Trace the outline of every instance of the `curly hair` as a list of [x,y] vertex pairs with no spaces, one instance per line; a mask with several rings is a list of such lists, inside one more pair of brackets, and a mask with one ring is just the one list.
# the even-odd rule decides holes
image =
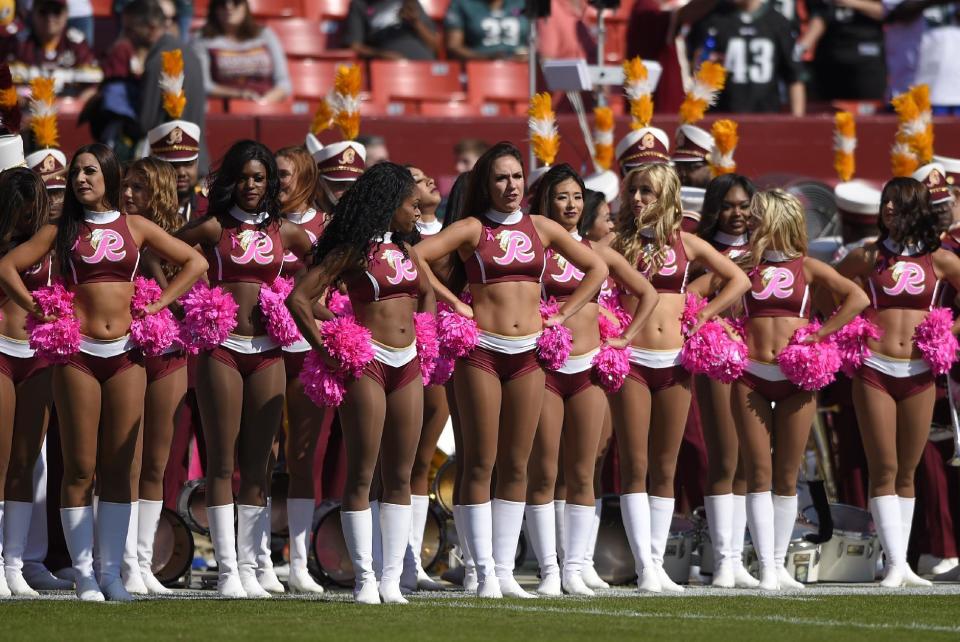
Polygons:
[[586,189],[583,195],[583,210],[578,223],[578,233],[585,238],[587,234],[594,225],[599,214],[601,207],[606,201],[605,197],[602,192]]
[[[880,243],[888,237],[896,243],[905,244],[913,243],[921,245],[924,253],[932,252],[940,247],[940,235],[937,228],[937,218],[930,206],[929,191],[924,184],[909,177],[896,177],[887,182],[882,190],[880,212],[878,222]],[[888,203],[892,203],[895,215],[892,226],[888,229],[884,221],[883,211]]]
[[280,219],[279,184],[279,174],[274,156],[267,147],[253,140],[241,140],[233,144],[224,157],[219,168],[212,177],[209,190],[209,207],[208,211],[210,215],[227,215],[235,204],[234,195],[238,183],[241,179],[244,166],[249,162],[254,161],[260,162],[265,167],[267,175],[267,184],[265,193],[259,205],[259,210],[268,214],[261,227],[278,224]]
[[171,163],[151,157],[145,157],[132,162],[127,166],[124,178],[124,183],[131,175],[136,174],[142,179],[149,194],[148,210],[143,214],[171,235],[185,223],[179,212],[179,203],[176,188],[176,174]]
[[60,274],[66,279],[70,274],[70,262],[66,259],[72,251],[80,232],[80,228],[84,218],[84,207],[77,198],[73,182],[79,172],[78,159],[83,155],[88,154],[94,156],[98,162],[105,186],[104,199],[109,208],[116,210],[119,206],[122,180],[120,165],[113,151],[105,145],[97,143],[82,146],[77,150],[71,160],[67,173],[67,187],[62,212],[57,222],[58,228],[55,244],[55,255],[60,258],[59,263]]
[[712,179],[706,187],[700,221],[696,232],[698,236],[708,241],[712,241],[719,227],[719,217],[724,205],[724,200],[729,192],[735,187],[741,187],[751,200],[756,192],[756,188],[749,178],[739,174],[732,173],[718,176]]
[[749,250],[735,261],[749,271],[762,261],[765,252],[769,250],[783,252],[791,258],[806,256],[808,244],[804,207],[796,197],[780,189],[772,189],[756,193],[751,200],[750,213],[759,223],[751,234],[751,242]]
[[294,170],[293,180],[294,184],[288,201],[282,207],[282,213],[299,213],[307,210],[315,202],[317,194],[319,173],[315,162],[304,146],[287,146],[276,152],[276,159],[283,158],[287,159],[293,164]]
[[586,188],[580,175],[566,162],[552,167],[544,174],[538,182],[533,197],[530,201],[530,214],[538,214],[551,219],[551,203],[555,195],[556,187],[561,183],[567,180],[574,180],[580,188],[582,195]]
[[48,221],[49,205],[47,191],[40,176],[26,167],[15,167],[0,173],[0,193],[3,197],[0,201],[0,255],[6,252],[11,244],[30,238]]
[[[673,239],[680,230],[682,211],[680,196],[680,182],[676,171],[668,165],[660,163],[642,165],[628,172],[621,184],[620,207],[615,228],[617,235],[610,247],[622,254],[631,264],[637,264],[645,246],[651,242],[641,234],[641,230],[647,227],[654,227],[653,243],[657,250],[656,254],[650,258],[650,268],[657,272],[661,266],[667,250]],[[657,200],[637,218],[632,211],[633,198],[630,193],[634,179],[644,176],[649,177],[652,186],[658,193]]]
[[517,147],[509,142],[499,142],[483,153],[477,161],[468,179],[464,201],[464,216],[470,216],[478,218],[492,208],[492,201],[489,188],[490,178],[492,174],[494,162],[500,158],[508,156],[513,157],[523,168],[523,163],[521,154]]
[[[366,170],[351,188],[345,192],[335,208],[329,225],[316,244],[314,250],[314,265],[318,265],[329,255],[333,254],[343,261],[341,269],[363,269],[371,250],[376,251],[380,243],[377,239],[389,231],[395,213],[401,205],[416,189],[416,184],[410,171],[395,163],[384,161]],[[406,244],[412,245],[419,241],[419,234],[415,228],[410,234],[394,234],[394,240],[406,256]]]

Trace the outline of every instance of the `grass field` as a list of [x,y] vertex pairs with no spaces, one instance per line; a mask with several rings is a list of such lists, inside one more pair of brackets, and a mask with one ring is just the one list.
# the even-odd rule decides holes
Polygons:
[[129,604],[81,604],[72,599],[0,601],[0,640],[148,640],[161,639],[220,640],[231,639],[443,641],[552,642],[563,640],[653,639],[800,641],[851,640],[960,640],[960,593],[954,588],[907,595],[878,594],[879,590],[848,591],[812,590],[775,596],[718,594],[705,588],[681,597],[645,597],[618,590],[603,598],[481,601],[451,592],[442,597],[413,598],[409,606],[360,606],[350,603],[343,593],[315,600],[285,598],[257,601],[222,601],[196,598],[210,593],[182,592],[182,599],[148,599]]

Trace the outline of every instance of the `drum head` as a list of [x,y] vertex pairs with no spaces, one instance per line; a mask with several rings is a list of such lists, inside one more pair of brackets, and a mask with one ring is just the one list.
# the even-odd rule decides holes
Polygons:
[[636,577],[634,559],[624,530],[620,506],[620,498],[614,494],[603,497],[600,526],[594,556],[594,563],[596,571],[604,580],[613,585],[622,585],[633,581]]
[[158,580],[165,585],[175,583],[190,570],[194,554],[193,534],[183,519],[176,513],[164,507],[161,513],[157,528],[154,543],[152,569]]
[[287,500],[289,484],[289,475],[285,472],[275,472],[272,477],[271,490],[271,534],[277,537],[284,538],[288,536]]
[[328,507],[327,511],[320,516],[314,531],[313,541],[314,553],[321,575],[328,580],[344,588],[352,588],[354,584],[354,572],[352,562],[344,540],[340,518],[340,504],[335,504]]
[[456,473],[456,466],[455,457],[451,456],[439,468],[434,479],[433,488],[433,494],[438,504],[448,516],[453,516],[454,496],[454,485]]
[[429,571],[439,559],[445,547],[445,525],[446,519],[441,508],[437,504],[432,502],[429,507],[423,537],[421,553],[421,564],[424,569]]
[[[871,534],[875,532],[875,528],[871,514],[867,511],[857,507],[844,504],[830,504],[830,509],[835,531],[842,531],[852,533]],[[812,524],[819,526],[819,518],[813,506],[809,506],[802,511],[803,516]]]
[[186,482],[179,493],[177,503],[177,511],[186,523],[190,530],[203,535],[209,535],[209,522],[207,516],[205,479],[200,478]]

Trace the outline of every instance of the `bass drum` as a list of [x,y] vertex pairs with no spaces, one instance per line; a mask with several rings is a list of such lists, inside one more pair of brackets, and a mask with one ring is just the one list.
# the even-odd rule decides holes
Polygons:
[[[154,542],[152,568],[154,574],[160,582],[166,586],[182,584],[180,580],[189,574],[194,556],[194,547],[193,534],[183,518],[173,511],[163,507],[158,524]],[[185,584],[190,584],[188,578]]]
[[271,509],[270,513],[271,523],[271,533],[274,537],[283,538],[288,537],[289,531],[288,527],[287,502],[289,483],[289,473],[278,471],[273,473],[271,483]]
[[447,518],[452,518],[453,514],[454,498],[454,487],[456,472],[456,466],[455,455],[452,455],[439,467],[433,480],[432,491],[438,505],[443,511]]
[[191,531],[203,535],[209,535],[209,522],[207,516],[205,479],[201,478],[187,481],[179,492],[177,502],[177,512]]
[[621,585],[633,582],[636,578],[636,573],[634,559],[625,532],[622,519],[619,495],[608,495],[603,497],[600,525],[594,555],[594,563],[595,569],[602,579],[612,585]]
[[[852,506],[841,504],[831,504],[830,509],[834,526],[832,539],[821,545],[821,558],[819,572],[819,582],[853,582],[860,583],[873,582],[875,578],[876,565],[880,555],[880,548],[871,515],[868,511]],[[803,514],[812,524],[818,524],[818,518],[812,506],[804,509]]]
[[663,567],[670,578],[677,584],[685,584],[689,582],[689,578],[696,533],[696,528],[694,522],[682,515],[674,515],[664,554]]

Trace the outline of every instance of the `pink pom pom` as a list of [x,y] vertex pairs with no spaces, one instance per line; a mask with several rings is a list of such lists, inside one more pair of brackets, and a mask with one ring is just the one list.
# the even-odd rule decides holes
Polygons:
[[362,374],[364,369],[374,358],[374,352],[371,344],[372,338],[369,330],[355,321],[354,317],[338,317],[333,319],[322,322],[320,326],[320,331],[327,353],[340,364],[341,372],[348,374],[355,378],[359,378]]
[[32,293],[43,314],[57,317],[53,322],[41,322],[32,315],[27,316],[26,327],[29,334],[29,345],[35,352],[37,356],[53,363],[65,363],[71,355],[79,351],[81,341],[80,324],[73,311],[73,293],[69,292],[61,283],[57,282],[51,285],[39,288]]
[[611,319],[605,314],[601,312],[598,316],[598,322],[601,341],[620,336],[622,331],[621,326],[616,322]]
[[947,374],[957,357],[958,342],[951,330],[954,321],[952,312],[949,308],[941,307],[935,307],[927,315],[923,321],[916,326],[913,336],[914,344],[921,353],[923,358],[930,366],[935,375]]
[[632,321],[632,317],[622,306],[619,296],[619,291],[615,288],[602,292],[598,300],[599,305],[612,313],[616,317],[621,329],[617,331],[622,333],[622,330],[629,326]]
[[267,332],[272,339],[282,346],[288,346],[300,340],[302,336],[293,318],[285,304],[286,300],[293,288],[294,283],[292,278],[277,277],[270,286],[262,285],[259,294],[259,307],[265,319]]
[[430,385],[433,373],[436,367],[436,362],[439,357],[439,341],[437,335],[437,329],[436,320],[433,314],[425,312],[414,314],[414,320],[417,349],[422,377],[424,385]]
[[595,356],[592,361],[595,374],[603,388],[609,392],[615,392],[619,390],[630,370],[629,353],[628,349],[618,349],[605,344]]
[[[562,325],[557,325],[550,327],[545,327],[537,340],[537,349],[538,357],[545,367],[552,370],[556,370],[563,366],[569,356],[572,349],[572,333],[569,328]],[[545,320],[559,312],[559,305],[552,299],[541,303],[540,308],[541,316]]]
[[475,321],[457,313],[445,304],[439,304],[438,309],[438,337],[440,345],[440,355],[448,359],[457,359],[469,354],[477,345],[479,330]]
[[328,293],[326,305],[329,310],[334,314],[338,316],[353,316],[352,304],[348,296],[341,293],[336,288],[331,288]]
[[182,342],[193,355],[202,350],[210,350],[222,343],[236,326],[238,305],[230,294],[219,287],[211,288],[199,280],[180,300],[185,312],[182,327]]
[[153,314],[145,314],[146,307],[160,299],[162,292],[161,288],[154,280],[138,276],[134,281],[134,294],[131,300],[131,311],[134,317],[130,329],[131,338],[146,356],[156,356],[162,354],[175,343],[179,343],[181,330],[180,325],[170,310],[165,308]]
[[346,393],[345,386],[342,375],[331,372],[316,351],[311,350],[305,357],[299,380],[303,383],[305,395],[317,406],[336,407],[341,404]]
[[435,366],[429,385],[436,386],[445,385],[450,379],[453,373],[455,361],[451,358],[442,357],[438,357],[435,362]]
[[833,335],[834,340],[840,353],[842,361],[841,371],[849,377],[853,376],[856,371],[861,367],[865,359],[870,356],[871,352],[867,346],[867,339],[879,339],[882,333],[879,327],[861,316],[857,316]]
[[[712,319],[706,322],[694,333],[686,336],[680,355],[681,365],[690,372],[696,374],[703,374],[724,383],[730,383],[740,378],[747,364],[748,349],[744,342],[730,337],[720,320]],[[689,333],[698,321],[698,314],[708,305],[705,300],[694,294],[688,294],[680,320],[684,333]]]
[[684,334],[688,333],[697,323],[699,313],[706,307],[708,303],[705,299],[694,293],[688,293],[686,297],[683,311],[680,318],[682,330]]
[[778,355],[778,364],[787,379],[802,389],[810,391],[818,390],[833,382],[842,364],[840,353],[832,337],[808,344],[800,342],[806,337],[818,331],[821,326],[819,322],[813,321],[807,326],[797,329],[789,343]]

